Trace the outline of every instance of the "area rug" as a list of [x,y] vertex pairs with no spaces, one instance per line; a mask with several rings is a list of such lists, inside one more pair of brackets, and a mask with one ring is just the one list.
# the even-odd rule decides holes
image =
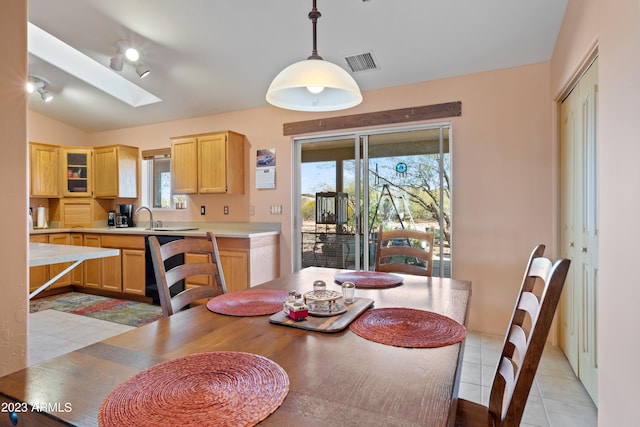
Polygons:
[[112,298],[75,292],[71,292],[52,296],[30,300],[30,313],[51,309],[126,325],[138,327],[154,321],[162,317],[162,311],[160,306],[139,302]]

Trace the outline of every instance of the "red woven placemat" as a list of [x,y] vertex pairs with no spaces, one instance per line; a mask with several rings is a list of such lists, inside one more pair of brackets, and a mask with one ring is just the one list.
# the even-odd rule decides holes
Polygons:
[[273,314],[283,309],[283,301],[287,300],[288,291],[284,290],[262,289],[249,289],[225,294],[210,299],[207,303],[207,308],[216,313],[235,316],[257,316]]
[[466,335],[466,330],[464,326],[454,320],[436,313],[422,310],[403,308],[381,308],[368,310],[350,324],[349,328],[358,335],[369,340],[392,346],[418,348],[426,348],[446,346],[462,341]]
[[390,273],[371,271],[354,271],[350,272],[336,274],[333,279],[340,284],[346,281],[353,282],[357,288],[385,288],[397,286],[403,283],[403,277]]
[[262,356],[238,352],[211,352],[191,355],[162,363],[140,372],[113,390],[102,403],[98,415],[99,425],[105,427],[139,426],[143,427],[174,426],[252,426],[263,420],[279,407],[289,392],[289,377],[278,364]]

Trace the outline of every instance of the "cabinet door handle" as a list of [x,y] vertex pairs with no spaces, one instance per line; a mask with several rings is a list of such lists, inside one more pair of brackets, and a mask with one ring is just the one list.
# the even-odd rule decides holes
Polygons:
[[581,252],[583,253],[587,253],[587,247],[582,246],[584,247],[581,248]]
[[575,246],[574,243],[575,242],[570,242],[569,245],[570,248],[573,248]]

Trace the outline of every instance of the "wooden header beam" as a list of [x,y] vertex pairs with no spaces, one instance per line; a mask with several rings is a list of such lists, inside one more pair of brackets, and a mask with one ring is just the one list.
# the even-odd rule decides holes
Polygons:
[[461,116],[461,101],[447,103],[383,111],[353,115],[335,117],[298,122],[286,123],[283,126],[283,133],[285,136],[302,134],[325,131],[393,124],[417,121],[428,120]]

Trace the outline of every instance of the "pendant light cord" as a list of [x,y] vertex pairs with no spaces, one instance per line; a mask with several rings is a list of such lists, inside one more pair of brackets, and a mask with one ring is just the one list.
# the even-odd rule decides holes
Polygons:
[[316,0],[313,0],[313,5],[311,10],[308,15],[309,18],[312,22],[313,34],[313,46],[312,55],[306,59],[318,59],[322,60],[323,58],[318,55],[317,48],[317,30],[316,32],[317,20],[321,17],[321,13],[317,9],[316,4]]

